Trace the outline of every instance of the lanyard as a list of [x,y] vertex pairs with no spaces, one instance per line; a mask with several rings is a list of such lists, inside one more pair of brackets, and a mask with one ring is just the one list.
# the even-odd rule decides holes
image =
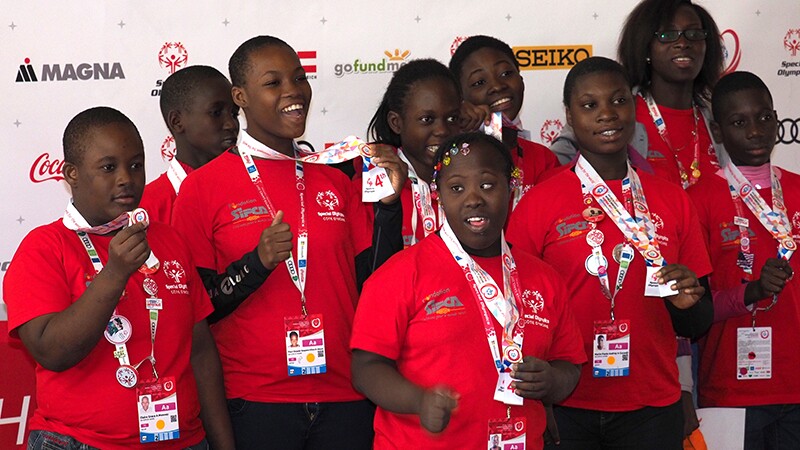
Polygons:
[[666,125],[658,107],[650,93],[642,95],[647,105],[649,113],[657,129],[660,136],[671,152],[674,156],[681,180],[682,186],[685,189],[694,184],[698,181],[701,175],[699,168],[699,161],[700,151],[698,127],[699,117],[697,107],[693,102],[692,109],[694,124],[692,135],[692,141],[694,149],[693,160],[690,166],[691,174],[686,171],[678,156],[680,149],[676,150],[670,140]]
[[[791,234],[792,227],[787,215],[782,188],[778,176],[778,169],[773,167],[771,171],[772,209],[753,186],[733,163],[729,162],[723,169],[733,201],[737,208],[737,215],[744,220],[744,212],[738,200],[744,203],[761,224],[773,237],[778,242],[777,251],[778,257],[788,261],[792,256],[797,246]],[[745,272],[747,278],[747,266],[749,262],[749,274],[752,279],[752,267],[754,256],[749,247],[749,237],[746,226],[743,221],[739,219],[740,239],[740,249],[742,264],[737,263]],[[777,295],[773,295],[772,303],[765,308],[754,307],[752,311],[752,326],[754,329],[757,311],[769,311],[778,301]],[[735,217],[734,222],[738,222]]]
[[398,157],[408,165],[408,177],[411,182],[413,207],[411,220],[412,236],[411,243],[412,245],[418,242],[416,234],[418,216],[422,216],[423,227],[425,236],[427,236],[436,230],[440,225],[437,221],[437,217],[432,205],[431,191],[429,185],[420,179],[416,173],[411,163],[403,153],[402,149],[398,149]]
[[300,210],[300,223],[298,227],[298,242],[297,247],[298,255],[296,265],[293,258],[292,251],[285,261],[291,280],[301,294],[301,310],[304,317],[308,315],[306,307],[305,288],[308,261],[307,257],[309,244],[306,216],[305,187],[304,179],[303,162],[302,158],[295,159],[282,154],[262,144],[243,131],[243,137],[238,149],[240,155],[246,170],[253,184],[258,192],[270,215],[274,217],[277,212],[266,191],[263,181],[255,164],[253,155],[272,160],[293,160],[295,164],[296,186],[299,198]]
[[582,183],[583,189],[587,189],[605,212],[614,222],[626,238],[643,256],[647,265],[653,267],[660,267],[667,264],[660,251],[658,242],[655,237],[655,226],[651,218],[648,206],[638,174],[633,170],[628,161],[626,179],[629,180],[633,207],[635,215],[631,216],[627,209],[622,205],[611,190],[587,160],[581,155],[578,159],[574,170]]
[[[149,309],[151,351],[149,355],[131,367],[126,343],[129,339],[132,331],[130,321],[123,316],[119,315],[116,307],[108,323],[109,328],[118,325],[126,337],[122,340],[107,339],[115,346],[114,356],[119,362],[121,369],[132,368],[133,378],[129,385],[120,380],[124,387],[134,387],[139,376],[135,371],[146,361],[150,361],[154,378],[158,379],[158,374],[156,370],[156,360],[154,354],[155,342],[159,316],[158,309]],[[96,273],[100,273],[104,267],[90,238],[89,233],[98,234],[93,231],[97,229],[104,231],[108,229],[105,234],[114,230],[109,228],[120,222],[120,218],[124,217],[127,224],[127,212],[107,224],[88,228],[79,226],[82,224],[89,224],[71,202],[67,208],[63,220],[64,225],[69,229],[75,231],[84,247]],[[149,273],[145,273],[145,279],[143,283],[144,290],[149,294],[154,297],[157,291],[157,283],[149,277]],[[119,229],[121,225],[114,228]]]
[[[510,365],[522,360],[522,347],[524,330],[517,326],[519,319],[519,306],[522,298],[518,272],[512,255],[503,235],[501,237],[503,276],[504,291],[500,291],[496,283],[486,271],[465,252],[445,218],[439,234],[453,257],[461,268],[476,300],[481,310],[485,332],[495,367],[499,374],[510,371]],[[502,347],[502,355],[495,330],[489,313],[503,326]]]
[[178,194],[181,185],[187,176],[187,173],[175,156],[170,162],[167,171],[167,177],[171,184],[176,194]]

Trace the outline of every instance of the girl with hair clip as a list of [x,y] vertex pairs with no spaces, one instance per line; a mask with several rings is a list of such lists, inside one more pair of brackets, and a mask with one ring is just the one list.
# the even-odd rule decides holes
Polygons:
[[479,132],[459,135],[441,144],[432,159],[431,188],[437,195],[446,219],[441,229],[391,259],[366,282],[356,314],[351,341],[354,385],[378,406],[375,422],[375,449],[400,448],[448,449],[457,448],[541,448],[545,422],[543,403],[559,402],[571,392],[578,380],[581,364],[586,361],[579,332],[567,304],[566,290],[555,269],[515,247],[512,252],[503,235],[512,188],[519,184],[510,156],[500,141]]

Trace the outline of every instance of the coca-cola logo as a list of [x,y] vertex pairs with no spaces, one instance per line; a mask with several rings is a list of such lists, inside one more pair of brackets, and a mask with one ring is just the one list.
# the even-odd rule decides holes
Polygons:
[[161,148],[161,156],[163,161],[167,162],[171,161],[174,157],[176,153],[176,149],[174,137],[172,135],[168,135],[162,143]]
[[43,181],[53,180],[57,181],[64,180],[63,171],[64,161],[54,158],[52,160],[49,153],[43,153],[36,159],[31,167],[29,176],[31,181],[35,183],[45,182]]

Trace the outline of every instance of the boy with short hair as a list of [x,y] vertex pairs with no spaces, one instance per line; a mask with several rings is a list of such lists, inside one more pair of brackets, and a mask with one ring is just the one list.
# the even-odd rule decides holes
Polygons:
[[770,91],[760,78],[750,72],[734,72],[724,77],[717,83],[712,96],[713,121],[711,127],[715,139],[724,143],[729,161],[721,160],[723,168],[715,176],[705,177],[688,191],[696,205],[708,246],[714,269],[709,278],[715,309],[714,324],[701,344],[699,379],[699,403],[705,407],[746,407],[745,448],[800,448],[800,360],[795,345],[800,339],[800,288],[791,279],[798,266],[797,257],[793,258],[800,225],[800,176],[772,165],[770,157],[776,141],[778,123]]
[[167,127],[175,140],[176,153],[170,162],[167,171],[146,186],[140,206],[148,211],[152,221],[170,223],[173,205],[183,181],[189,173],[205,164],[236,144],[239,128],[238,115],[239,109],[232,100],[231,91],[231,84],[225,76],[213,67],[198,65],[184,68],[169,76],[163,83],[160,100],[160,108]]
[[[231,427],[224,398],[219,357],[205,318],[213,310],[185,244],[171,227],[140,217],[129,227],[129,212],[137,207],[145,182],[143,143],[135,125],[122,113],[106,106],[85,110],[71,120],[64,133],[64,176],[74,195],[63,218],[32,230],[21,243],[3,281],[11,337],[19,338],[37,362],[37,408],[30,422],[29,448],[81,448],[126,449],[130,448],[179,449],[234,448]],[[139,411],[140,397],[148,396],[149,411]]]

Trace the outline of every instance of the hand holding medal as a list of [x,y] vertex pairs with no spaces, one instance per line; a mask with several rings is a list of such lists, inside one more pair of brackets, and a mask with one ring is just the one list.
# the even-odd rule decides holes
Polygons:
[[[363,172],[362,200],[366,202],[380,201],[385,204],[391,204],[398,200],[401,192],[408,176],[408,165],[401,160],[392,146],[384,144],[363,144],[362,154],[364,173]],[[367,194],[374,191],[374,195]]]
[[694,272],[684,265],[678,264],[670,264],[661,268],[656,274],[659,284],[665,284],[670,285],[671,289],[675,291],[675,295],[666,297],[677,309],[687,309],[693,306],[698,302],[705,292],[705,288],[701,286]]

